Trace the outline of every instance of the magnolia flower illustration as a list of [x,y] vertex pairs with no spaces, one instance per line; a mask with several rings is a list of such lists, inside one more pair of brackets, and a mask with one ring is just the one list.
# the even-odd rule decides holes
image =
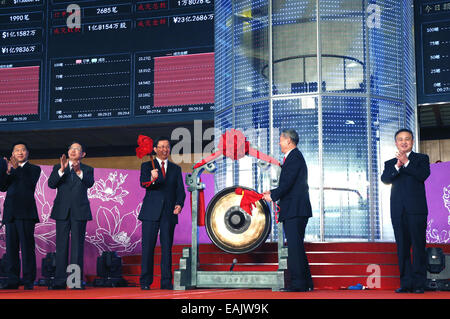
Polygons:
[[97,229],[95,231],[95,235],[86,235],[86,241],[96,246],[100,254],[104,251],[126,252],[128,253],[132,252],[141,241],[140,236],[134,236],[136,231],[141,224],[137,217],[142,204],[140,203],[135,210],[121,216],[119,209],[115,206],[111,209],[100,206],[96,214]]
[[40,218],[40,223],[37,223],[35,229],[35,242],[36,252],[44,255],[48,252],[55,251],[56,245],[56,228],[55,221],[50,218],[52,207],[52,205],[49,201],[48,195],[45,191],[55,192],[47,187],[48,177],[42,169],[40,177],[36,185],[35,195],[36,203],[39,212]]
[[35,244],[36,252],[41,253],[39,254],[45,255],[49,252],[54,252],[56,249],[56,225],[54,221],[48,221],[44,223],[40,223],[36,224],[35,231]]
[[124,202],[123,198],[129,194],[129,192],[121,187],[121,186],[125,181],[128,175],[123,175],[121,172],[118,178],[116,170],[115,172],[110,172],[107,180],[105,181],[101,179],[95,182],[93,186],[88,191],[88,198],[95,198],[100,199],[104,202],[111,201],[120,203],[122,206]]
[[36,185],[35,194],[36,204],[38,208],[38,210],[40,214],[40,218],[42,223],[46,223],[49,219],[51,213],[51,209],[52,207],[48,201],[46,197],[46,189],[48,189],[47,185],[48,177],[44,172],[45,171],[41,171],[41,174],[39,179]]
[[[443,188],[443,195],[442,197],[444,202],[444,206],[448,209],[450,215],[450,185],[447,185],[449,186]],[[450,226],[450,216],[449,219],[449,223],[448,223]]]
[[427,222],[428,226],[426,232],[426,241],[429,243],[450,243],[450,233],[446,230],[441,230],[440,234],[438,229],[432,227],[434,220],[432,219]]

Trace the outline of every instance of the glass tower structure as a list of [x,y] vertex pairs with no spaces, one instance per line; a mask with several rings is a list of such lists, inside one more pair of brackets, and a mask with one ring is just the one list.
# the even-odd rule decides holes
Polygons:
[[[217,141],[227,129],[234,128],[242,130],[252,145],[280,160],[283,156],[278,145],[280,131],[285,128],[295,128],[300,136],[299,148],[306,160],[309,174],[308,179],[313,216],[308,223],[306,241],[345,240],[393,240],[389,208],[390,187],[381,184],[380,177],[385,161],[395,156],[394,132],[403,126],[416,132],[416,115],[412,0],[215,0],[215,136]],[[246,157],[237,161],[226,160],[217,163],[216,180],[216,192],[231,185],[241,185],[253,188],[260,192],[270,189],[268,174],[258,166],[255,159]],[[272,239],[277,238],[276,227],[273,226]]]

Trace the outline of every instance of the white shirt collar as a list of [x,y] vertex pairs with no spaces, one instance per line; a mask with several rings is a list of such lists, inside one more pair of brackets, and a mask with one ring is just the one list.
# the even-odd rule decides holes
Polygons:
[[294,148],[288,151],[284,154],[284,158],[287,159],[287,158],[290,153]]
[[157,160],[161,168],[161,162],[164,161],[165,165],[164,164],[166,171],[167,169],[168,159],[164,160],[160,159],[161,158],[156,157]]
[[[73,163],[70,159],[69,161],[69,168],[71,171],[73,164]],[[81,166],[81,160],[80,162],[80,168]]]
[[29,161],[26,161],[20,164],[17,164],[22,167]]

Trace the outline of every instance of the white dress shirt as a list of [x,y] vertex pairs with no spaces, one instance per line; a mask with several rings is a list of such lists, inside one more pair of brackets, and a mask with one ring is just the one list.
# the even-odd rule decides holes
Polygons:
[[162,168],[161,162],[164,161],[164,166],[165,172],[167,175],[168,165],[168,159],[164,160],[162,160],[157,157],[156,158],[160,167]]

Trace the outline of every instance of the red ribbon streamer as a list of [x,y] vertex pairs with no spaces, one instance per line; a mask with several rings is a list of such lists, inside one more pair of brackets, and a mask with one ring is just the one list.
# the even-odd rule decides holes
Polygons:
[[150,181],[146,182],[142,182],[142,186],[147,187],[148,187],[158,178],[155,178]]
[[[254,191],[240,188],[236,188],[235,193],[238,195],[243,195],[243,196],[240,203],[240,207],[250,215],[252,215],[251,211],[252,211],[253,207],[256,207],[256,202],[264,198],[263,194],[260,194]],[[276,203],[272,203],[277,207],[277,211],[276,209],[275,214],[276,223],[278,223],[278,219],[277,214],[280,210],[278,205]]]
[[[198,190],[197,217],[197,225],[200,226],[205,226],[205,222],[206,210],[204,193],[204,189],[199,189],[201,190]],[[191,208],[192,206],[192,192],[190,198]],[[201,178],[200,181],[201,183]]]

